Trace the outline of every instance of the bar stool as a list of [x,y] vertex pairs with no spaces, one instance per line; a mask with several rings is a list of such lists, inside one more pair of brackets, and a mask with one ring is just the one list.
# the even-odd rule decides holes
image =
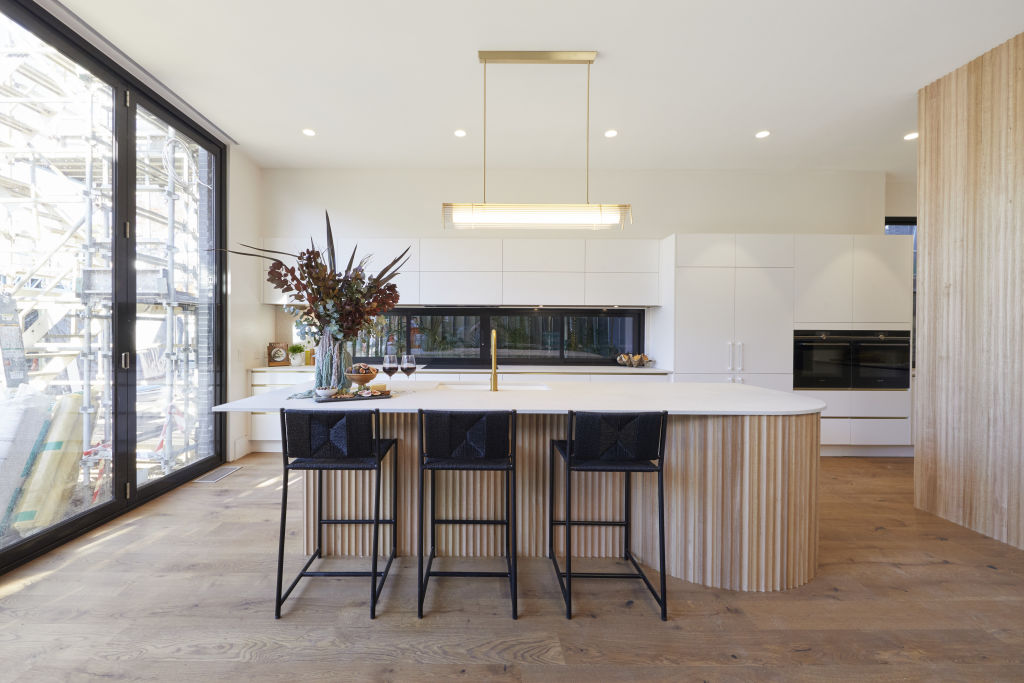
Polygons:
[[[391,519],[380,519],[381,469],[383,459],[397,444],[396,439],[381,439],[380,410],[364,411],[285,410],[280,411],[284,473],[278,558],[275,618],[280,618],[282,606],[302,577],[371,577],[370,618],[375,618],[376,605],[396,553],[397,520],[397,461],[393,463]],[[282,595],[285,530],[289,474],[293,471],[316,471],[318,479],[316,511],[316,548],[286,591]],[[373,519],[324,519],[323,514],[323,472],[328,471],[348,471],[371,470],[376,472]],[[371,571],[307,571],[313,561],[322,556],[324,526],[333,524],[373,525]],[[382,573],[377,570],[380,524],[392,525],[391,549]]]
[[[418,499],[419,510],[418,541],[418,600],[417,617],[422,618],[427,585],[430,577],[509,577],[513,619],[517,619],[516,501],[516,411],[419,411],[420,461]],[[504,471],[505,519],[436,519],[436,475],[437,471]],[[450,524],[496,525],[505,527],[505,549],[507,572],[459,571],[433,571],[431,567],[436,554],[436,526]],[[423,491],[425,471],[430,473],[430,551],[424,571]]]
[[[643,581],[661,609],[661,620],[667,620],[664,519],[664,489],[663,466],[666,438],[667,412],[615,413],[569,411],[566,433],[570,440],[551,440],[549,463],[549,541],[548,554],[554,566],[566,607],[566,619],[572,618],[572,578],[630,579],[639,578]],[[657,473],[660,577],[660,596],[631,553],[631,473]],[[624,521],[573,520],[571,514],[572,489],[571,485],[573,472],[620,472],[624,474]],[[578,526],[609,526],[622,527],[624,531],[623,559],[631,561],[636,573],[595,573],[573,572],[571,548],[572,528]],[[564,520],[554,519],[555,461],[556,451],[566,465],[564,484]],[[565,572],[560,569],[554,550],[554,526],[563,526],[565,530]]]

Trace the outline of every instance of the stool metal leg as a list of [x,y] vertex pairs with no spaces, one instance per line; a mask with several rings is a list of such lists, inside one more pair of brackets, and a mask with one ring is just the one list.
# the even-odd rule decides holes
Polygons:
[[625,471],[624,496],[624,517],[625,523],[623,559],[628,560],[631,549],[631,472]]
[[660,468],[658,474],[658,494],[659,516],[659,544],[660,566],[660,597],[661,619],[667,622],[666,563],[665,540],[664,478],[663,472]]
[[282,501],[280,527],[278,557],[275,606],[275,619],[280,619],[282,602],[284,545],[285,541],[288,486],[289,472],[285,468],[284,473],[282,491]]
[[317,538],[316,555],[323,557],[323,492],[324,488],[323,483],[323,470],[317,472]]
[[418,524],[417,533],[418,563],[418,598],[417,615],[421,620],[423,616],[424,589],[425,591],[423,570],[424,544],[423,531],[424,523],[423,510],[424,512],[423,499],[424,472],[421,464],[419,469],[418,488],[418,509],[417,520]]
[[375,479],[374,512],[373,521],[371,563],[371,573],[370,618],[374,620],[375,616],[377,597],[378,553],[380,518],[381,476],[381,463],[378,459],[374,472]]
[[509,498],[510,504],[509,527],[507,527],[507,533],[511,538],[510,546],[511,570],[511,589],[512,611],[513,620],[518,618],[517,577],[517,512],[516,489],[516,472],[514,466],[508,475],[511,481],[511,490]]
[[566,606],[566,618],[571,620],[572,612],[572,555],[571,548],[572,530],[573,526],[571,512],[571,469],[568,462],[566,462],[565,473],[564,515],[565,523],[565,591],[564,595]]
[[553,442],[549,446],[549,462],[548,499],[548,507],[547,511],[548,523],[548,557],[554,560],[554,530],[555,526],[554,521],[554,493],[555,485],[554,476],[555,472],[554,468],[555,448]]

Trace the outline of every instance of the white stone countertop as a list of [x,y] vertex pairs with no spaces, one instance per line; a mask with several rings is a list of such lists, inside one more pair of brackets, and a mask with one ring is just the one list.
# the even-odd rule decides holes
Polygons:
[[[498,364],[498,374],[597,374],[638,375],[643,374],[662,375],[671,374],[670,370],[662,368],[643,368],[614,365],[569,365],[565,366],[539,365],[508,365]],[[420,365],[416,376],[431,374],[481,374],[486,375],[490,373],[490,367],[442,368],[426,368]],[[314,366],[309,365],[301,366],[279,366],[250,368],[254,372],[291,371],[313,371]]]
[[665,410],[674,415],[790,415],[819,413],[826,407],[823,401],[794,393],[782,392],[748,385],[727,383],[668,383],[628,382],[601,384],[574,382],[556,382],[549,384],[499,384],[499,392],[490,392],[486,383],[426,382],[422,381],[400,385],[390,399],[323,403],[317,403],[310,399],[287,399],[291,394],[311,388],[311,383],[287,387],[220,405],[213,409],[217,412],[274,412],[283,408],[334,410],[360,410],[375,409],[392,413],[414,412],[420,409],[455,410],[513,410],[533,414],[557,414],[569,411],[613,411],[632,412]]

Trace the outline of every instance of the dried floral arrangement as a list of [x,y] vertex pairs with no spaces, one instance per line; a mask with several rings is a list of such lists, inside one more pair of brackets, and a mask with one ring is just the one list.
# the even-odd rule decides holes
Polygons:
[[[310,248],[297,254],[261,248],[245,244],[240,245],[260,253],[225,250],[231,253],[271,260],[267,281],[295,301],[284,309],[295,318],[298,335],[316,347],[316,388],[341,387],[347,383],[343,373],[352,360],[345,357],[345,342],[354,342],[360,331],[372,324],[374,318],[394,308],[399,302],[399,292],[393,281],[407,261],[408,248],[375,275],[368,275],[365,268],[369,255],[356,262],[357,244],[342,272],[338,270],[329,215],[325,211],[327,248],[323,253],[311,242]],[[296,266],[288,266],[279,256],[295,258]]]

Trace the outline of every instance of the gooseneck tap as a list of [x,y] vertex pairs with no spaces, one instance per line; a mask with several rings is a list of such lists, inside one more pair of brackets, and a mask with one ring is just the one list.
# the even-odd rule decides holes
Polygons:
[[497,330],[492,327],[491,334],[491,366],[490,391],[494,392],[498,391],[497,366]]

